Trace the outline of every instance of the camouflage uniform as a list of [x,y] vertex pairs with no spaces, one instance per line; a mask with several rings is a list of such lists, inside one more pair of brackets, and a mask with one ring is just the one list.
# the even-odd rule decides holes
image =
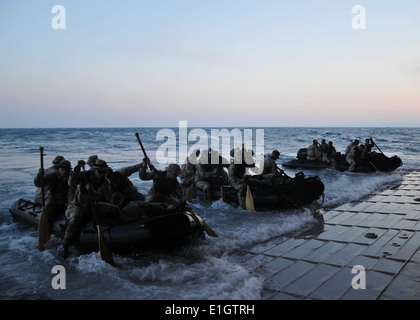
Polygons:
[[[196,170],[197,160],[198,155],[199,157],[200,151],[196,149],[191,153],[189,157],[187,157],[186,161],[187,162],[182,165],[180,175],[179,175],[181,182],[181,184],[186,185],[190,185],[194,182]],[[191,162],[191,160],[192,159],[195,161]]]
[[350,165],[349,170],[351,172],[355,170],[357,164],[356,160],[357,150],[358,147],[357,146],[353,146],[350,150],[346,157],[346,160],[349,164]]
[[226,159],[219,155],[217,151],[209,149],[208,152],[204,152],[197,166],[194,183],[197,187],[205,192],[208,200],[213,200],[212,185],[221,185],[224,181],[226,177],[226,173],[223,169],[223,165],[229,162]]
[[332,141],[329,141],[329,142],[325,151],[323,154],[323,161],[326,162],[331,163],[331,164],[335,170],[341,171],[337,163],[341,161],[341,153],[337,153]]
[[[105,174],[108,167],[105,161],[98,159],[92,168],[93,170],[78,173],[77,177],[73,176],[73,181],[78,181],[80,184],[75,193],[72,201],[70,202],[65,214],[67,218],[67,224],[62,243],[65,249],[65,257],[66,255],[66,250],[71,242],[76,236],[79,230],[79,228],[84,218],[91,213],[90,199],[90,195],[92,196],[94,204],[101,202],[109,203],[111,199],[111,188],[110,181],[106,178]],[[91,190],[87,191],[85,181],[91,186]]]
[[[53,165],[53,166],[45,170],[44,175],[46,175],[53,172],[57,172],[58,174],[58,164],[65,159],[63,156],[56,156],[54,160],[52,161]],[[42,192],[40,187],[37,187],[36,192],[35,190],[34,202],[37,203],[42,203]],[[49,193],[49,188],[48,186],[44,186],[44,190],[45,198],[47,198]],[[37,185],[35,184],[35,180],[34,183],[36,187]]]
[[375,145],[372,138],[367,138],[369,139],[365,139],[365,150],[368,154],[369,153],[373,150],[372,149]]
[[234,162],[228,167],[228,180],[230,184],[237,192],[238,201],[240,206],[245,209],[246,207],[246,196],[247,182],[251,180],[248,179],[249,168],[254,167],[255,165],[253,157],[254,153],[252,149],[245,149],[244,144],[241,149],[237,148],[230,150],[230,155],[234,158]]
[[188,161],[187,163],[182,165],[181,170],[180,176],[179,176],[181,180],[181,184],[186,185],[190,185],[195,182],[194,181],[195,176],[196,172],[196,165],[191,163]]
[[281,153],[276,150],[274,150],[271,156],[265,159],[264,164],[264,168],[262,174],[263,179],[267,180],[267,182],[271,182],[277,178],[281,178],[284,172],[284,171],[279,168],[278,167],[276,161],[279,157]]
[[312,161],[318,160],[322,160],[322,153],[321,149],[318,145],[318,144],[317,140],[313,140],[313,144],[310,145],[307,149],[307,160]]
[[[196,187],[204,191],[208,200],[212,200],[212,188],[210,183],[209,180],[215,173],[211,166],[200,163],[198,163],[194,181]],[[212,171],[208,171],[205,169],[212,169],[210,170]]]
[[331,141],[327,144],[327,146],[322,149],[323,153],[322,152],[323,158],[322,156],[322,161],[326,162],[331,163],[331,159],[332,160],[335,158],[336,154],[336,150]]
[[[49,191],[45,199],[45,205],[44,209],[50,222],[50,226],[52,226],[52,222],[59,214],[64,212],[67,206],[68,200],[68,186],[67,182],[68,178],[71,168],[71,164],[68,160],[64,160],[56,165],[56,169],[45,172],[43,177],[44,183],[44,188],[48,188]],[[41,177],[39,173],[38,173],[34,180],[34,184],[41,189]]]
[[238,200],[239,204],[242,208],[245,208],[246,184],[245,179],[244,181],[245,170],[245,166],[241,164],[231,164],[229,167],[228,172],[228,176],[230,185],[237,191]]
[[[85,161],[83,160],[79,160],[73,171],[71,173],[68,180],[69,190],[68,202],[71,203],[73,199],[78,186],[82,183],[81,178],[82,176],[78,173],[80,173],[81,167],[85,165]],[[95,165],[96,160],[98,160],[98,156],[96,155],[90,155],[87,161],[87,164],[91,167]]]
[[146,197],[138,191],[129,178],[134,172],[139,172],[143,165],[142,163],[131,166],[122,168],[116,171],[108,170],[107,176],[111,183],[112,194],[111,199],[111,203],[116,205],[121,208],[128,204],[128,202],[133,201],[141,200],[142,202]]
[[344,157],[345,159],[350,152],[351,150],[355,145],[357,147],[359,143],[359,140],[356,139],[355,141],[350,143],[347,147],[344,155]]
[[[168,205],[172,205],[177,206],[185,203],[184,195],[181,186],[175,176],[179,175],[180,169],[179,165],[175,164],[170,164],[166,169],[166,171],[158,171],[152,165],[152,172],[146,172],[146,165],[142,166],[139,172],[139,176],[141,180],[153,180],[153,184],[145,200],[147,202],[167,203]],[[168,177],[169,174],[173,174],[175,178]]]
[[320,146],[319,144],[320,152],[320,159],[318,159],[325,162],[329,162],[326,153],[327,155],[328,147],[329,147],[325,139],[322,139]]

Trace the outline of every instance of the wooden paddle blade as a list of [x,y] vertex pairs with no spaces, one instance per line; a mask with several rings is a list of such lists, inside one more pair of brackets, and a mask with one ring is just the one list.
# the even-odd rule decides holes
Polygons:
[[370,161],[368,159],[368,161],[375,170],[375,171],[379,171],[377,167]]
[[218,237],[217,233],[203,220],[203,226],[206,233],[210,236],[214,237]]
[[330,160],[331,163],[333,168],[338,171],[340,171],[340,169],[338,165],[335,161],[336,160]]
[[193,197],[193,194],[194,184],[191,184],[191,185],[187,191],[186,196],[186,201],[191,202]]
[[249,185],[247,185],[246,198],[246,209],[249,210],[255,211],[254,201]]
[[47,244],[50,239],[50,228],[48,219],[43,206],[41,213],[38,226],[38,237],[39,243],[38,247],[41,252],[45,250],[47,248]]
[[220,186],[221,197],[224,203],[225,201],[226,203],[228,202],[224,192],[224,190],[223,186]]
[[115,264],[113,258],[112,253],[106,248],[102,233],[99,225],[97,225],[98,236],[98,240],[100,255],[102,260],[113,266],[115,266]]

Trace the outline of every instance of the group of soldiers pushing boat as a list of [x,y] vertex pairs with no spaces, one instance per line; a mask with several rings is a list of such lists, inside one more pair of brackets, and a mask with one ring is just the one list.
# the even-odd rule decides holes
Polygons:
[[[94,155],[89,157],[87,163],[90,169],[85,171],[85,161],[80,159],[73,170],[69,161],[58,155],[53,161],[53,166],[44,171],[40,170],[34,180],[34,185],[38,187],[34,199],[36,203],[42,203],[40,188],[43,187],[45,200],[44,211],[51,223],[60,213],[65,212],[66,222],[62,243],[64,256],[67,257],[69,245],[75,240],[83,222],[92,215],[92,201],[96,206],[100,205],[100,215],[109,215],[117,213],[131,201],[159,202],[166,203],[168,210],[173,210],[175,206],[185,204],[185,199],[177,179],[181,168],[176,164],[171,164],[163,171],[156,170],[150,163],[149,159],[145,158],[142,163],[120,169],[115,171],[108,166],[107,162]],[[139,173],[140,180],[153,180],[153,185],[148,194],[144,195],[138,191],[129,178],[135,172]],[[151,172],[147,172],[147,167],[151,168]],[[177,193],[178,199],[172,196]]]
[[366,138],[364,144],[360,144],[359,140],[350,141],[350,142],[346,149],[344,154],[337,152],[331,140],[327,143],[325,139],[321,139],[321,144],[318,143],[318,140],[314,139],[312,144],[307,149],[306,160],[311,161],[317,160],[330,163],[335,169],[339,170],[338,162],[345,160],[349,165],[348,171],[353,172],[358,164],[362,164],[366,163],[371,164],[371,162],[378,153],[371,151],[375,144],[372,138]]
[[[288,178],[275,162],[281,154],[276,149],[264,162],[264,169],[261,175],[250,177],[247,170],[255,166],[252,150],[241,149],[231,150],[231,156],[236,159],[231,163],[211,149],[202,151],[196,150],[187,158],[187,162],[181,167],[177,164],[171,163],[162,171],[158,170],[150,163],[150,159],[145,157],[141,163],[116,170],[111,169],[105,160],[99,159],[97,155],[90,156],[87,161],[79,160],[73,169],[70,161],[61,156],[57,156],[53,161],[53,166],[45,170],[40,169],[33,182],[37,188],[34,199],[36,203],[42,203],[42,187],[44,192],[44,211],[51,225],[61,212],[65,212],[66,222],[63,232],[62,245],[64,258],[68,256],[69,247],[76,238],[82,225],[88,218],[92,218],[92,203],[100,209],[98,213],[102,216],[117,214],[131,201],[143,201],[147,203],[163,203],[168,211],[179,209],[186,205],[186,198],[180,183],[177,178],[179,177],[183,185],[192,185],[204,191],[209,201],[213,199],[212,188],[214,184],[220,185],[228,183],[237,191],[240,206],[245,209],[245,194],[247,185],[269,185]],[[129,178],[136,171],[139,175],[140,180],[153,180],[153,184],[147,195],[140,193]],[[86,163],[90,169],[85,170]]]
[[264,160],[264,166],[260,175],[251,175],[249,170],[255,167],[255,163],[253,158],[254,152],[243,147],[230,150],[230,155],[233,159],[232,163],[222,156],[215,150],[210,149],[201,151],[195,149],[186,160],[186,162],[182,167],[180,177],[182,185],[190,187],[195,187],[203,191],[207,199],[211,201],[214,197],[214,186],[220,186],[224,184],[228,184],[236,190],[240,207],[245,208],[246,186],[265,186],[275,184],[283,180],[290,178],[277,165],[276,161],[280,155],[280,151],[274,150],[271,155]]

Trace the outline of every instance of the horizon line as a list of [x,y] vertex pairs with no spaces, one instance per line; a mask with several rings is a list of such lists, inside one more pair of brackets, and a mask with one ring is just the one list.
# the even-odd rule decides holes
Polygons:
[[[264,126],[245,126],[247,125],[239,126],[188,126],[188,128],[420,128],[420,124],[418,125],[383,125],[385,126],[376,125],[344,126],[346,125],[340,126],[302,126],[270,126],[272,125]],[[100,126],[78,127],[73,127],[0,127],[0,130],[25,129],[118,129],[141,128],[179,128],[179,126]]]

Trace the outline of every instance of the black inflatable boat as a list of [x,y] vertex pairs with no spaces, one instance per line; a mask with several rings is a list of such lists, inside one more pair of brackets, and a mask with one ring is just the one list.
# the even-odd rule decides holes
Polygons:
[[[358,163],[354,171],[355,172],[369,173],[374,172],[390,172],[395,170],[403,164],[401,159],[396,156],[388,157],[379,153],[375,153],[369,160],[362,163]],[[302,147],[297,154],[297,158],[287,162],[283,163],[282,166],[290,168],[305,169],[323,169],[332,168],[332,165],[330,163],[318,160],[310,161],[306,159],[307,149]],[[338,160],[337,164],[340,171],[348,171],[350,165],[343,159],[339,161]]]
[[[189,243],[204,236],[203,228],[204,222],[202,218],[187,207],[182,210],[178,210],[168,212],[164,210],[157,204],[150,206],[144,204],[140,205],[134,202],[122,210],[138,213],[127,217],[122,218],[120,215],[116,217],[108,217],[101,220],[100,224],[104,239],[107,245],[112,252],[122,254],[136,252],[141,250],[158,249],[171,250]],[[41,204],[37,204],[28,199],[20,199],[13,203],[9,211],[16,221],[23,221],[36,228],[37,228],[42,209]],[[83,252],[89,252],[98,251],[98,238],[96,225],[91,221],[86,221],[80,231],[80,235],[77,242],[80,248]],[[64,214],[60,214],[62,215],[54,221],[52,227],[52,232],[57,236],[61,238],[65,224]]]
[[[250,181],[250,188],[254,202],[255,210],[273,210],[299,208],[312,203],[323,197],[324,189],[324,185],[319,176],[307,177],[301,172],[295,175],[295,177],[272,185],[265,185],[253,186]],[[212,183],[213,199],[217,200],[221,198],[223,189],[224,197],[226,202],[234,205],[238,205],[238,193],[234,188],[226,184],[220,185]],[[193,198],[206,199],[205,192],[193,186]],[[183,184],[184,193],[187,193],[190,186]]]

